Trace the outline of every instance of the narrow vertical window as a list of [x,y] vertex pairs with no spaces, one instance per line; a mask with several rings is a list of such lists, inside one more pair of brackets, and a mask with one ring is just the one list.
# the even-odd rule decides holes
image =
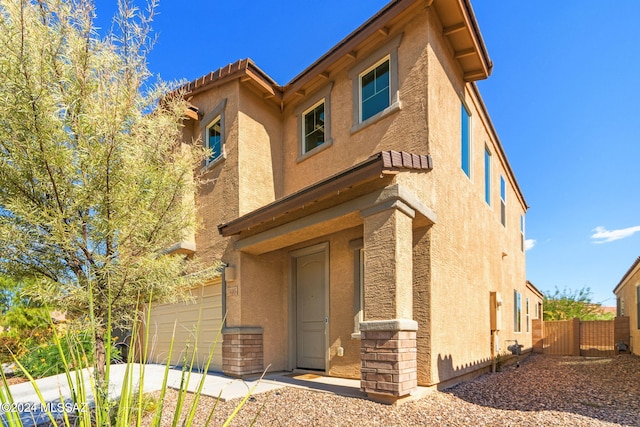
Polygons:
[[640,285],[638,285],[636,289],[636,296],[637,314],[637,328],[640,329]]
[[521,251],[525,252],[525,216],[523,213],[520,217],[520,233],[521,247]]
[[387,108],[391,103],[390,80],[390,60],[387,58],[380,62],[360,75],[360,83],[361,115],[360,122],[364,121]]
[[491,154],[488,148],[485,146],[484,160],[484,164],[485,172],[484,170],[485,186],[485,200],[488,205],[491,205]]
[[321,145],[325,142],[325,102],[324,99],[303,113],[303,154],[308,152]]
[[521,323],[522,312],[521,301],[521,294],[517,291],[514,290],[514,332],[522,332]]
[[461,165],[462,169],[469,178],[470,176],[470,117],[466,108],[463,104],[461,107]]
[[503,176],[500,176],[500,192],[501,206],[500,212],[501,218],[501,222],[503,226],[506,226],[506,184],[505,180]]
[[530,326],[529,328],[530,322],[530,311],[529,298],[526,298],[525,302],[525,306],[526,332],[530,332]]
[[212,163],[220,157],[222,153],[221,126],[221,117],[219,116],[212,121],[212,123],[206,128],[206,147],[210,150],[210,154],[208,160],[207,158],[207,163]]
[[364,260],[363,239],[357,239],[350,242],[350,246],[353,250],[354,258],[354,274],[353,315],[354,322],[352,338],[360,339],[360,324],[364,319]]

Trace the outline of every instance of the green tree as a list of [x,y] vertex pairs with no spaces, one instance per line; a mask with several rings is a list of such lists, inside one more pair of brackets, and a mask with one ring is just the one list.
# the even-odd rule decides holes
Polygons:
[[543,302],[543,316],[544,320],[567,320],[575,318],[582,320],[605,320],[614,318],[612,314],[603,314],[601,308],[601,304],[592,302],[592,293],[589,287],[585,287],[575,291],[570,289],[565,288],[561,291],[556,287],[554,294],[546,291]]
[[176,291],[191,284],[195,277],[185,274],[193,268],[191,259],[163,255],[163,250],[183,239],[185,231],[194,228],[193,195],[198,184],[193,172],[205,153],[195,145],[182,142],[181,127],[185,106],[183,96],[163,83],[150,84],[146,62],[154,4],[143,14],[127,0],[121,0],[111,33],[101,38],[94,25],[94,9],[91,0],[0,0],[0,249],[0,273],[33,280],[32,294],[50,307],[87,319],[93,335],[98,377],[104,376],[105,340],[109,335],[108,322],[126,324],[132,318],[137,302],[180,294]]

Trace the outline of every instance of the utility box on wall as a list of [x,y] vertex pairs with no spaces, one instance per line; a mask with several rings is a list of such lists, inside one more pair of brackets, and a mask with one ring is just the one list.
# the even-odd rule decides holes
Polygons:
[[491,331],[498,331],[502,329],[502,307],[503,303],[501,293],[497,292],[490,292],[490,325]]

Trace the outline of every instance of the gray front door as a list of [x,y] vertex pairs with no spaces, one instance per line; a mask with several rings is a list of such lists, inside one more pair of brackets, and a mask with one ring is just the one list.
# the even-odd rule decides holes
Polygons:
[[297,316],[296,320],[297,364],[298,368],[325,370],[325,357],[326,343],[325,339],[326,317],[326,279],[325,251],[296,257],[296,310]]

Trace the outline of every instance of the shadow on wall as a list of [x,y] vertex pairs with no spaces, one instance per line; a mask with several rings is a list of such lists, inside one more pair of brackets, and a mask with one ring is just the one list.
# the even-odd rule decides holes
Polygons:
[[437,387],[440,391],[452,386],[462,381],[469,380],[475,376],[491,371],[492,360],[489,358],[479,360],[472,363],[468,363],[458,366],[454,366],[452,355],[439,355],[437,364],[438,368],[438,377],[440,381]]
[[[531,354],[522,356],[519,369],[512,365],[497,373],[485,375],[473,381],[458,384],[444,391],[472,404],[508,411],[555,411],[575,414],[593,419],[626,425],[636,425],[640,417],[640,390],[635,379],[640,378],[640,358],[629,355],[622,355],[612,358],[593,358]],[[445,357],[442,361],[444,370],[451,361]]]

